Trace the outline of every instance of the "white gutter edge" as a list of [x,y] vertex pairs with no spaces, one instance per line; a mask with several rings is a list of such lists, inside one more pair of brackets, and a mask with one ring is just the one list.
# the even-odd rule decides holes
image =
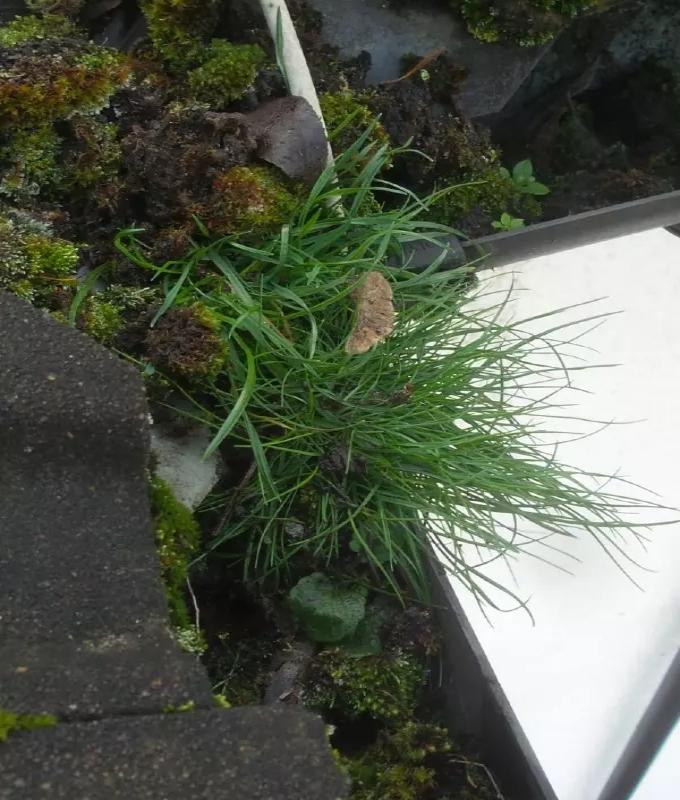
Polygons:
[[[305,56],[301,46],[285,0],[259,0],[272,39],[276,45],[279,24],[281,29],[282,46],[281,51],[278,55],[281,60],[289,90],[292,95],[304,98],[311,106],[321,121],[325,131],[326,127],[317,94]],[[327,138],[328,145],[327,164],[333,163],[333,155],[330,143]]]

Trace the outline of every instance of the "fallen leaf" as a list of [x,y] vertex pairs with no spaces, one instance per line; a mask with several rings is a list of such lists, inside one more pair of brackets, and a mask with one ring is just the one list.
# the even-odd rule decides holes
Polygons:
[[370,271],[361,286],[353,295],[356,302],[356,319],[354,327],[345,345],[345,350],[348,354],[353,355],[364,353],[387,338],[393,332],[395,316],[392,287],[383,274],[377,271]]
[[259,106],[256,110],[245,115],[250,130],[257,142],[257,156],[282,170],[289,178],[312,185],[326,166],[328,148],[326,136],[322,123],[310,104],[302,97],[289,96],[269,101]]
[[380,85],[386,85],[400,82],[409,78],[427,67],[442,54],[446,52],[446,48],[441,47],[429,52],[415,64],[408,71],[398,78],[389,80],[382,81]]

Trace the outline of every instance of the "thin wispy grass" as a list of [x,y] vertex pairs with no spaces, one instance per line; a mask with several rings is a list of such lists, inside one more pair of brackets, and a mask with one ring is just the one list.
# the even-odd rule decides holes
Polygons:
[[[255,465],[236,498],[216,496],[211,503],[230,508],[209,547],[216,550],[237,546],[247,578],[287,575],[299,560],[330,570],[355,558],[365,565],[365,577],[399,594],[427,595],[425,556],[428,538],[445,566],[483,603],[496,603],[498,591],[512,594],[511,588],[496,582],[482,562],[518,554],[548,535],[558,542],[577,535],[592,536],[622,567],[627,562],[626,542],[643,536],[653,501],[629,496],[632,487],[609,476],[564,465],[545,444],[546,430],[568,416],[554,398],[558,388],[569,384],[570,360],[578,372],[582,329],[599,323],[604,315],[584,307],[580,321],[569,321],[566,308],[512,323],[504,322],[511,294],[484,293],[470,279],[471,268],[439,271],[444,252],[425,272],[413,273],[404,262],[406,245],[444,242],[451,230],[427,221],[425,212],[435,197],[423,199],[379,177],[390,153],[362,138],[323,173],[290,223],[274,236],[229,237],[196,247],[184,260],[157,267],[149,263],[133,230],[119,235],[118,246],[136,263],[154,270],[166,293],[161,310],[201,300],[219,317],[229,348],[229,370],[193,399],[192,416],[214,431],[209,453],[228,442],[251,450]],[[379,268],[392,284],[397,317],[394,334],[364,355],[346,355],[344,347],[353,325],[353,293],[367,272]],[[331,205],[340,196],[345,213],[337,214]],[[383,210],[375,200],[389,198],[389,208]],[[531,332],[540,321],[543,332]]]

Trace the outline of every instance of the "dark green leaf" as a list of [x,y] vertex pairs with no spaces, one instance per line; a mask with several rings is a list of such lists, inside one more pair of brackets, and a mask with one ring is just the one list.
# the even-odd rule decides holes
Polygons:
[[289,601],[291,610],[306,634],[314,641],[325,643],[336,643],[354,634],[365,613],[367,588],[356,584],[343,585],[332,582],[324,573],[314,573],[300,580],[289,592]]

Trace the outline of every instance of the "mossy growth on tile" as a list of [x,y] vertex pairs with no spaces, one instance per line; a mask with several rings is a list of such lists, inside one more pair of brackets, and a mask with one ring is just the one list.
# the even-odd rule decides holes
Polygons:
[[51,714],[19,714],[0,707],[0,743],[7,741],[10,735],[23,731],[30,731],[52,727],[57,724],[57,718]]
[[566,24],[580,13],[604,5],[603,0],[453,0],[453,5],[459,8],[471,33],[480,40],[486,42],[511,41],[523,46],[536,46],[552,40]]
[[171,622],[175,629],[178,642],[184,649],[199,654],[205,650],[205,643],[201,634],[197,627],[187,604],[187,583],[189,566],[200,544],[200,529],[191,511],[175,497],[170,486],[154,474],[149,481],[149,492],[156,544],[169,611]]
[[214,39],[206,50],[204,59],[202,64],[188,73],[188,85],[193,95],[198,101],[207,103],[214,108],[220,109],[244,95],[255,80],[259,70],[264,64],[267,58],[265,53],[258,45],[246,44],[233,44],[225,40]]
[[69,36],[61,38],[34,38],[0,49],[0,69],[2,76],[0,83],[0,129],[46,124],[71,117],[74,113],[92,113],[104,107],[113,93],[126,82],[130,74],[130,65],[126,55],[91,43],[82,38]]
[[304,705],[325,713],[336,712],[350,718],[357,718],[366,715],[381,723],[394,723],[409,719],[413,714],[423,682],[423,668],[417,659],[407,653],[395,652],[357,658],[347,655],[338,649],[321,653],[315,658],[306,683],[304,697]]
[[334,150],[341,153],[348,148],[363,135],[370,128],[370,140],[378,146],[391,144],[388,135],[384,128],[364,100],[363,94],[349,90],[322,94],[319,99],[324,119]]
[[186,307],[173,307],[164,314],[149,331],[146,340],[147,357],[153,366],[172,377],[194,382],[213,379],[224,369],[228,351],[227,343],[222,335],[220,323],[216,315],[201,303],[198,302]]
[[213,194],[209,203],[194,210],[211,233],[218,235],[245,233],[251,231],[263,232],[274,230],[289,221],[298,203],[298,199],[281,174],[274,167],[254,165],[255,166],[240,166],[218,173],[212,181]]
[[141,6],[147,21],[149,36],[155,54],[164,61],[169,68],[179,72],[197,66],[205,60],[205,49],[217,21],[217,14],[220,4],[219,0],[142,0]]
[[21,127],[7,132],[0,136],[0,194],[15,201],[24,202],[43,191],[55,187],[62,178],[60,159],[62,140],[51,123],[44,123],[30,128]]
[[169,705],[163,708],[163,713],[167,714],[182,713],[191,712],[196,710],[196,706],[195,701],[188,701],[184,703],[179,705]]
[[79,246],[72,242],[52,236],[48,227],[36,222],[19,218],[8,214],[0,216],[0,287],[39,305],[44,304],[52,291],[75,282],[75,271],[79,256]]

